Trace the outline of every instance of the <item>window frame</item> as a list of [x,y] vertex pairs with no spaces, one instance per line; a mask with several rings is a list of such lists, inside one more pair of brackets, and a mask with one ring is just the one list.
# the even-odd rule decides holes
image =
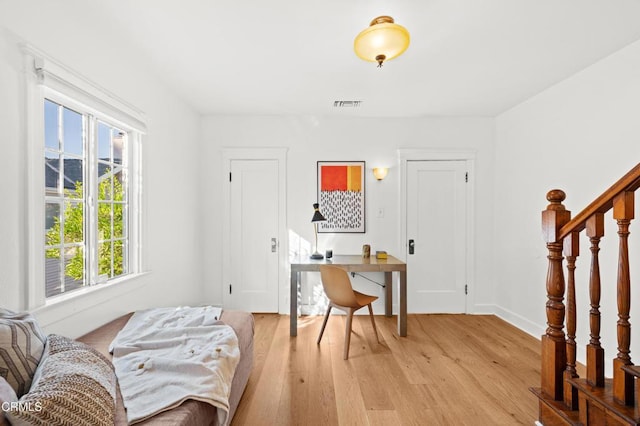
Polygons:
[[[138,109],[73,71],[61,65],[30,46],[23,46],[26,95],[27,180],[28,238],[28,284],[24,298],[27,309],[34,309],[72,298],[133,279],[145,271],[145,257],[142,250],[144,233],[143,229],[142,144],[146,129],[144,114]],[[46,298],[45,279],[45,180],[43,162],[45,149],[44,132],[44,112],[45,98],[88,116],[87,130],[97,137],[97,125],[99,121],[123,131],[127,134],[128,178],[129,182],[127,223],[129,244],[126,274],[101,282],[97,275],[97,231],[84,236],[84,246],[91,251],[84,254],[89,263],[85,266],[87,286]],[[97,227],[97,200],[92,197],[85,204],[85,221],[91,221],[84,226]],[[97,173],[98,159],[86,161],[84,177]],[[87,146],[84,157],[90,159],[95,154],[94,147]]]

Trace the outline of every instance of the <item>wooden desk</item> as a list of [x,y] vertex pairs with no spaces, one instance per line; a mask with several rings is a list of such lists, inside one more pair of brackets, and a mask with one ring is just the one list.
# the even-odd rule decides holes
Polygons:
[[297,321],[298,297],[300,289],[300,273],[308,271],[319,271],[320,265],[332,265],[340,267],[349,272],[384,272],[385,280],[385,316],[392,317],[392,272],[398,272],[400,277],[399,284],[399,292],[398,334],[403,337],[407,335],[407,287],[406,264],[393,256],[388,256],[388,259],[377,259],[373,256],[366,259],[359,255],[336,255],[331,259],[314,260],[307,258],[299,258],[291,262],[290,309],[290,336],[297,336]]

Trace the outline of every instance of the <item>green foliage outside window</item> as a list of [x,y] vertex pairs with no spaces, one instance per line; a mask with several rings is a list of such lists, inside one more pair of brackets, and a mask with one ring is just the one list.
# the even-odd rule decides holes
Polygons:
[[[98,240],[105,242],[99,243],[98,252],[98,274],[111,277],[111,256],[113,251],[113,276],[121,275],[124,271],[123,264],[123,243],[119,242],[103,241],[123,237],[124,233],[124,211],[123,204],[112,203],[111,201],[120,202],[124,200],[124,188],[121,182],[106,169],[104,179],[99,182],[98,189],[98,205],[97,210]],[[83,203],[76,203],[66,200],[64,212],[64,244],[83,242],[84,226]],[[84,257],[82,248],[75,246],[65,247],[66,254],[71,256],[69,260],[65,262],[65,275],[77,280],[82,280],[84,275]],[[53,226],[46,233],[46,244],[50,246],[60,245],[61,223],[60,217],[55,217]],[[76,182],[74,191],[65,189],[65,199],[83,199],[83,182]],[[46,250],[46,257],[51,258],[60,258],[60,248]]]

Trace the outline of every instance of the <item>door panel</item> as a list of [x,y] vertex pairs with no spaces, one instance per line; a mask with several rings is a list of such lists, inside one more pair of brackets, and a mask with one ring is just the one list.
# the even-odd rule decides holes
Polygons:
[[407,229],[408,299],[408,311],[414,313],[466,313],[466,224],[467,220],[466,185],[466,161],[409,161],[407,165]]
[[233,309],[240,309],[252,312],[278,312],[278,244],[277,239],[279,235],[278,216],[278,160],[232,160],[231,164],[230,217],[231,227],[230,250],[231,279],[230,298]]

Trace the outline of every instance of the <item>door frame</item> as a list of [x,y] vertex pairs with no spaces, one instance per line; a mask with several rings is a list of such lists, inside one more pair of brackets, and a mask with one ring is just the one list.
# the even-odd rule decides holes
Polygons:
[[278,164],[278,195],[279,199],[278,212],[278,307],[278,312],[282,314],[288,312],[288,305],[285,300],[288,295],[288,272],[287,202],[286,197],[287,148],[281,147],[271,148],[223,148],[222,155],[223,208],[222,257],[222,283],[223,305],[228,305],[231,300],[228,290],[231,277],[231,258],[230,254],[231,228],[231,194],[229,182],[229,176],[231,172],[231,162],[235,160],[239,161],[262,160],[276,160]]
[[475,166],[476,152],[472,150],[450,150],[412,149],[398,149],[398,162],[400,171],[399,230],[399,245],[402,249],[401,259],[407,263],[408,240],[407,229],[407,177],[408,161],[465,161],[468,169],[468,178],[466,195],[467,211],[466,224],[467,228],[466,243],[466,264],[467,288],[466,313],[471,313],[471,308],[476,307],[474,302],[475,276],[475,203]]

